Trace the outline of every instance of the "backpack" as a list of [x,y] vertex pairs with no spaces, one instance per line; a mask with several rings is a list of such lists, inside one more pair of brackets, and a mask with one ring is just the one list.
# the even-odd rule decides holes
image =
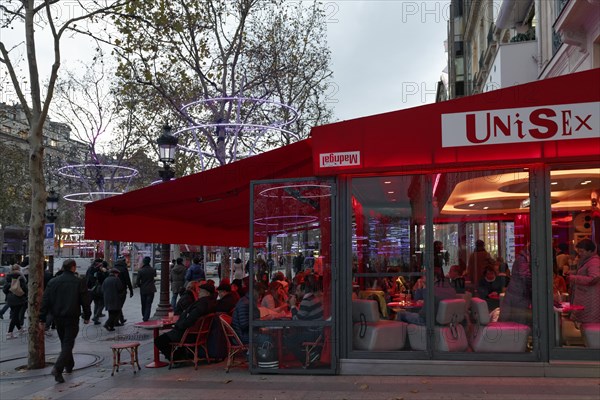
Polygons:
[[16,296],[20,297],[24,295],[24,291],[21,287],[20,280],[20,278],[13,278],[11,282],[10,291],[11,292]]

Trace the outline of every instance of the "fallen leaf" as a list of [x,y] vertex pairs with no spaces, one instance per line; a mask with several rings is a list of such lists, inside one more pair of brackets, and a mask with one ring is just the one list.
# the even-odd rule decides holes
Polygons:
[[178,378],[177,381],[181,382],[188,381],[189,381],[189,378]]
[[359,386],[360,389],[365,390],[369,388],[369,386],[367,384],[363,384]]
[[83,384],[81,383],[83,382],[77,382],[79,383],[74,383],[69,386],[71,388],[77,387]]
[[422,380],[421,383],[423,384],[427,384],[430,382],[426,380]]
[[233,381],[231,380],[233,379],[228,379],[222,382],[226,384],[227,384]]
[[259,379],[263,380],[267,380],[267,377],[262,377]]
[[419,390],[413,389],[409,391],[412,393],[419,393]]

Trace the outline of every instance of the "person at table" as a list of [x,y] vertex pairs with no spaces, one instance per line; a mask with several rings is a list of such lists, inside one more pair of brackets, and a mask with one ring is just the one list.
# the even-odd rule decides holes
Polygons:
[[499,296],[502,292],[504,287],[500,278],[496,276],[496,271],[491,268],[487,268],[484,273],[484,276],[480,280],[478,284],[478,292],[477,290],[478,297],[486,301],[488,305],[488,310],[492,311],[499,307]]
[[179,300],[176,305],[174,309],[174,315],[181,315],[185,309],[192,305],[196,300],[197,302],[198,297],[200,282],[196,281],[192,281],[187,283],[185,290],[181,295]]
[[272,281],[269,285],[267,292],[263,298],[262,297],[261,306],[271,311],[276,314],[280,314],[288,310],[288,305],[287,301],[288,297],[280,281]]
[[502,322],[510,321],[528,325],[532,323],[531,309],[530,309],[532,294],[532,276],[530,262],[530,244],[517,256],[513,265],[512,270],[511,279],[506,290],[504,299],[500,307],[499,321]]
[[254,302],[251,302],[249,291],[246,292],[244,296],[240,298],[235,307],[233,312],[231,325],[240,339],[244,344],[248,344],[250,335],[249,329],[250,321],[250,307],[253,306],[253,315],[257,320],[260,316],[260,312],[257,306],[257,302],[259,297],[259,291],[257,283],[254,283],[253,288],[253,294]]
[[[293,320],[312,321],[323,320],[324,314],[323,304],[318,290],[319,286],[318,277],[313,274],[309,274],[305,276],[304,283],[296,289],[296,296],[291,296],[289,302]],[[305,327],[297,329],[286,340],[287,344],[299,361],[304,362],[306,357],[304,348],[301,343],[308,342],[314,342],[322,333],[322,327]],[[311,356],[310,363],[317,361],[320,356],[320,352],[316,352]],[[297,298],[301,299],[298,305],[296,304]]]
[[221,283],[216,289],[218,294],[216,308],[216,312],[221,312],[231,314],[240,298],[237,292],[233,292],[230,283]]
[[570,263],[571,265],[569,250],[569,245],[566,243],[559,243],[557,247],[558,247],[558,252],[556,255],[555,260],[557,264],[559,274],[564,277],[568,276],[570,273]]
[[[180,341],[186,329],[193,326],[200,317],[216,312],[216,301],[214,298],[214,286],[205,283],[200,285],[198,295],[198,299],[180,315],[172,330],[162,334],[155,339],[155,345],[165,356],[167,360],[170,360],[170,354],[171,348],[170,343]],[[195,340],[195,338],[190,338],[190,340]]]
[[597,253],[595,243],[589,239],[584,239],[579,242],[575,246],[579,259],[576,271],[570,274],[569,281],[572,288],[572,304],[585,307],[581,310],[573,311],[571,318],[577,322],[582,323],[600,323],[600,258]]
[[[451,299],[456,299],[456,290],[451,286],[442,281],[436,281],[433,286],[434,290],[434,316],[436,315],[440,300]],[[422,307],[418,312],[405,312],[397,314],[397,320],[417,325],[426,325],[426,307]],[[427,294],[428,288],[426,275],[423,275],[421,279],[423,287],[420,292],[415,292],[415,299],[419,300],[421,295],[423,300],[427,299]]]
[[561,303],[563,294],[567,293],[567,286],[564,278],[559,274],[560,268],[556,264],[553,269],[553,294],[555,303]]
[[116,326],[120,326],[119,321],[122,314],[122,305],[123,307],[122,299],[126,294],[126,289],[119,277],[120,269],[114,268],[110,270],[109,276],[104,279],[102,289],[104,301],[104,305],[107,310],[109,315],[107,320],[103,326],[109,331],[114,331]]

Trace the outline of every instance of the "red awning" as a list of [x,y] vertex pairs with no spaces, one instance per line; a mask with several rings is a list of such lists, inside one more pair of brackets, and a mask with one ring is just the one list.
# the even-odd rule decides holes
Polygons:
[[[471,168],[478,166],[521,165],[525,163],[597,161],[600,153],[600,68],[496,90],[490,92],[408,109],[315,127],[311,131],[312,138],[314,175],[329,176],[345,173],[371,173],[408,170],[447,168]],[[480,143],[467,141],[467,131],[475,131]]]
[[250,181],[283,178],[312,177],[312,161],[311,138],[290,145],[217,168],[95,202],[86,205],[85,228],[85,239],[146,242],[144,243],[182,243],[208,245],[249,247],[250,192]]

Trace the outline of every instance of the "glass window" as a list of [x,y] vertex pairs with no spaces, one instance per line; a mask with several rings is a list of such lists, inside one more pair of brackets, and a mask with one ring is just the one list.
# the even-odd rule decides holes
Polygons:
[[597,205],[600,194],[600,168],[587,168],[555,169],[551,171],[550,179],[552,220],[552,244],[553,250],[552,283],[554,322],[554,342],[556,346],[579,348],[600,347],[600,259],[597,251],[600,240],[600,210]]
[[271,369],[308,369],[313,372],[332,370],[330,338],[332,326],[331,238],[331,208],[332,186],[331,181],[305,180],[257,184],[253,186],[254,201],[253,212],[253,248],[254,260],[251,264],[250,275],[254,277],[251,300],[256,306],[253,313],[252,343],[254,347],[254,363],[252,367],[258,370]]
[[[388,351],[479,352],[520,353],[531,351],[532,301],[532,275],[529,250],[530,226],[529,173],[525,170],[505,171],[473,171],[417,175],[358,178],[352,180],[352,218],[353,298],[352,306],[353,350]],[[433,336],[427,337],[427,326],[433,327]]]

